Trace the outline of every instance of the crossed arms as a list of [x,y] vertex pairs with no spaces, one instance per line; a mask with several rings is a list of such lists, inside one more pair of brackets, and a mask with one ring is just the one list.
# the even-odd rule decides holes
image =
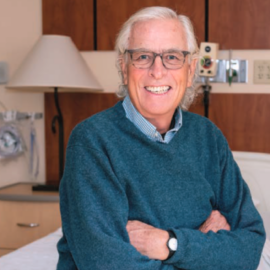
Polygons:
[[[167,247],[167,242],[169,238],[169,235],[167,231],[157,228],[147,224],[140,221],[135,220],[133,221],[128,221],[126,228],[129,236],[130,242],[141,254],[146,256],[152,259],[160,260],[162,261],[168,259],[169,251]],[[199,230],[204,233],[211,231],[215,233],[220,230],[230,230],[230,226],[224,216],[220,214],[220,212],[216,210],[213,210],[207,220],[200,226]]]

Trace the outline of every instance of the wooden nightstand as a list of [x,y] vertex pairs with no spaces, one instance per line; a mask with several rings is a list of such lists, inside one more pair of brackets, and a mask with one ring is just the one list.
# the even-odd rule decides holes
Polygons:
[[0,256],[8,253],[27,244],[52,232],[61,227],[61,220],[59,206],[59,192],[48,192],[32,191],[32,184],[28,183],[20,183],[0,189]]

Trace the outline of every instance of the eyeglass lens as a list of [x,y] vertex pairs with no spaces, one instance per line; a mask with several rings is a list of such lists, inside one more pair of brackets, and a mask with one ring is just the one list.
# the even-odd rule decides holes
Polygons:
[[160,56],[162,60],[164,66],[169,69],[180,69],[183,65],[185,61],[185,56],[183,52],[166,52],[161,54],[157,54],[153,52],[134,51],[132,52],[131,53],[131,57],[133,65],[137,68],[150,68],[153,64],[157,56]]

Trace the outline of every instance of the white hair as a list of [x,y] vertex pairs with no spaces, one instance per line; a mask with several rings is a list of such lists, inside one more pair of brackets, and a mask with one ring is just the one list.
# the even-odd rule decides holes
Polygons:
[[[198,47],[194,33],[193,26],[189,18],[183,15],[177,15],[177,13],[170,8],[162,7],[149,7],[140,10],[133,15],[125,22],[120,31],[116,40],[115,48],[117,53],[117,57],[116,64],[121,79],[121,83],[117,92],[116,93],[118,97],[125,97],[128,93],[128,87],[124,83],[124,78],[122,70],[122,65],[123,61],[127,62],[127,58],[125,56],[125,52],[129,47],[129,39],[130,35],[135,23],[145,21],[156,19],[174,19],[178,20],[183,27],[186,35],[187,45],[188,50],[190,53],[189,61],[198,58]],[[185,93],[179,105],[183,110],[187,110],[192,103],[197,94],[194,88],[195,77],[194,75],[192,86],[186,89]]]

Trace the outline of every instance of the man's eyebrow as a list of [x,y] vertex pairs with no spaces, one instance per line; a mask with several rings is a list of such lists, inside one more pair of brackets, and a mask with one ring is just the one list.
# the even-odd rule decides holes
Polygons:
[[[158,53],[155,51],[147,48],[143,48],[143,47],[141,48],[131,49],[132,51],[139,52],[153,52]],[[178,48],[168,48],[170,49],[162,50],[162,53],[166,52],[165,53],[177,52],[181,52],[184,51]]]
[[170,52],[168,53],[173,52],[180,52],[185,51],[178,48],[171,48],[167,50],[164,50],[164,52]]
[[136,51],[141,52],[139,51],[146,52],[152,52],[152,50],[144,48],[138,48],[134,49],[131,49],[131,51],[133,51],[138,52]]

